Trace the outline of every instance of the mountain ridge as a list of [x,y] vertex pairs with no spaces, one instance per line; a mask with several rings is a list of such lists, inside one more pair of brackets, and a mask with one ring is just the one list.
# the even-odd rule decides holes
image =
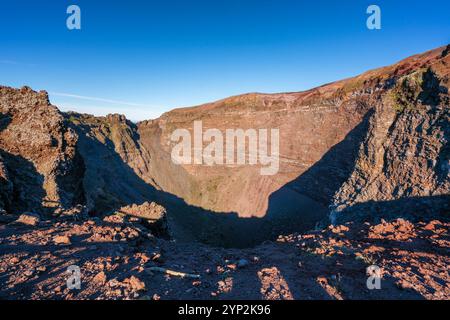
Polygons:
[[[445,140],[448,135],[448,115],[449,59],[447,46],[409,57],[393,65],[372,70],[357,76],[301,92],[272,94],[245,94],[190,108],[174,109],[157,119],[132,123],[125,116],[116,114],[100,117],[70,112],[62,113],[51,105],[45,92],[36,93],[26,86],[21,90],[1,87],[2,137],[2,181],[6,181],[2,190],[3,207],[21,197],[27,206],[6,211],[39,210],[41,200],[47,212],[75,211],[93,215],[109,212],[126,205],[157,201],[179,209],[169,210],[168,216],[177,216],[176,220],[186,219],[177,211],[192,211],[196,214],[184,214],[201,226],[204,239],[224,228],[222,237],[229,237],[219,217],[201,223],[202,217],[226,214],[240,218],[258,219],[268,225],[264,234],[288,227],[289,231],[308,230],[328,219],[330,212],[334,215],[362,202],[398,200],[405,196],[414,198],[437,196],[437,203],[429,206],[440,212],[447,210],[448,182],[444,177],[448,154]],[[280,173],[273,177],[260,176],[258,166],[243,167],[176,165],[170,159],[171,133],[176,128],[192,129],[193,120],[202,120],[205,128],[280,128]],[[395,183],[407,191],[395,190],[395,184],[388,190],[389,180],[380,181],[385,171],[395,176],[398,168],[383,168],[383,162],[395,163],[403,145],[409,148],[411,154],[429,152],[436,158],[419,160],[437,162],[433,167],[413,164],[419,157],[415,156],[406,161],[409,165]],[[408,140],[412,134],[408,127],[432,127],[437,120],[442,122],[434,133],[423,131],[413,138],[438,148],[419,151]],[[37,167],[32,179],[22,172],[14,172],[14,179],[7,178],[13,164],[18,161]],[[23,181],[31,180],[42,200],[28,199]],[[23,122],[40,120],[39,128],[41,139],[32,138],[29,126],[22,126]],[[54,150],[54,156],[49,158],[47,152],[26,152],[37,146],[37,150]],[[27,142],[17,149],[17,141],[24,141],[24,134]],[[53,123],[54,129],[46,129],[46,121]],[[424,184],[430,186],[426,191],[419,188]],[[396,137],[390,136],[397,129]],[[421,179],[411,179],[415,175]]]
[[[158,119],[134,123],[117,114],[100,117],[75,113],[63,113],[50,103],[47,92],[36,92],[28,87],[17,89],[0,86],[0,258],[0,298],[11,299],[328,299],[449,299],[450,195],[450,45],[408,58],[394,65],[370,71],[360,76],[302,92],[271,95],[250,94],[217,101],[203,106],[168,112]],[[193,130],[193,121],[202,121],[204,128],[280,129],[280,171],[274,176],[260,176],[259,166],[177,165],[171,159],[171,133],[177,129]],[[82,290],[71,290],[67,284],[68,273],[76,265],[82,274]],[[367,282],[374,267],[379,267],[382,290],[368,290]]]

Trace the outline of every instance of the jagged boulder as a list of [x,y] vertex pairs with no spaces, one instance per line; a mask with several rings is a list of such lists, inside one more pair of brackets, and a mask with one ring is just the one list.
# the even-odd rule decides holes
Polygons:
[[23,215],[22,213],[16,221],[18,223],[27,225],[32,226],[37,226],[40,222],[40,217],[38,214],[32,213],[24,213]]
[[[2,202],[5,202],[5,194],[11,196],[7,196],[11,212],[32,211],[46,213],[50,213],[57,208],[67,208],[84,201],[84,197],[82,185],[83,163],[76,150],[77,134],[67,126],[62,115],[57,108],[49,103],[46,91],[36,92],[27,87],[20,89],[14,89],[6,87],[0,87],[0,154],[2,158],[0,162],[0,178]],[[5,177],[6,173],[9,177],[5,188]],[[13,198],[9,191],[13,187]]]
[[166,212],[165,208],[161,206],[154,202],[145,202],[140,205],[134,204],[120,208],[117,213],[131,216],[139,218],[145,221],[150,227],[153,233],[160,235],[168,235],[168,229]]

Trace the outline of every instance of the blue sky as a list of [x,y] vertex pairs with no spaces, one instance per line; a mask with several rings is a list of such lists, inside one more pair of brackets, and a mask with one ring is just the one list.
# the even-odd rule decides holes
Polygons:
[[[161,0],[157,1],[71,0],[14,0],[0,3],[0,84],[16,87],[28,85],[37,90],[48,90],[52,102],[64,110],[70,109],[99,115],[115,112],[123,113],[133,120],[153,118],[175,107],[195,105],[246,92],[273,92],[300,91],[329,82],[356,75],[369,69],[393,63],[408,56],[450,43],[450,0],[410,1],[348,0],[344,1],[258,0]],[[82,13],[82,30],[71,31],[66,28],[66,8],[73,3],[79,5]],[[378,4],[382,11],[382,29],[373,31],[366,29],[366,8],[371,4]]]

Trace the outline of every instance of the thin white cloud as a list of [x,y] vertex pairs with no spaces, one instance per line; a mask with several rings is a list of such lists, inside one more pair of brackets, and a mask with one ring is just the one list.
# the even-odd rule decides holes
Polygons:
[[78,95],[67,93],[53,92],[49,92],[50,95],[54,95],[55,96],[72,98],[77,99],[85,100],[115,104],[128,106],[149,108],[148,107],[147,105],[124,101],[107,99],[98,97],[94,97]]

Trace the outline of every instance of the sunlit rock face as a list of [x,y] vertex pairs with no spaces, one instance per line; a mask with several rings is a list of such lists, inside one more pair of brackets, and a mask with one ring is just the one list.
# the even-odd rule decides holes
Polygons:
[[[164,161],[157,163],[149,175],[165,190],[181,197],[191,204],[219,212],[235,212],[239,217],[278,218],[299,218],[310,226],[329,212],[328,206],[343,208],[361,202],[398,199],[404,197],[425,197],[448,194],[448,122],[448,90],[449,58],[444,47],[426,53],[408,58],[394,65],[367,72],[357,77],[329,84],[306,92],[278,94],[247,94],[196,107],[179,109],[164,114],[160,119],[138,123],[138,130],[142,145]],[[174,144],[170,138],[174,130],[181,128],[189,129],[192,134],[194,121],[202,121],[204,131],[212,127],[223,132],[227,129],[280,129],[280,167],[278,174],[267,176],[260,175],[260,166],[194,165],[173,166],[170,162],[170,152]],[[173,177],[172,170],[177,170],[177,182],[169,182],[167,177]]]
[[[449,176],[449,48],[439,48],[404,60],[394,65],[370,71],[357,77],[325,85],[305,92],[274,94],[246,94],[195,107],[172,110],[157,119],[134,124],[119,114],[102,117],[73,113],[62,113],[49,103],[46,92],[34,92],[29,88],[15,89],[0,87],[0,210],[18,214],[24,211],[34,211],[46,214],[60,214],[65,211],[98,216],[131,205],[140,205],[148,201],[162,204],[167,210],[167,222],[173,236],[187,240],[199,240],[221,245],[242,246],[264,240],[281,232],[308,230],[331,217],[333,221],[346,220],[405,211],[410,215],[448,212]],[[171,138],[175,130],[187,129],[190,135],[195,136],[194,125],[201,122],[202,132],[213,129],[225,136],[226,130],[277,130],[279,146],[276,173],[262,175],[263,163],[178,164],[173,161],[171,152],[176,144]],[[200,139],[202,151],[210,141]],[[194,155],[198,146],[193,145],[191,150]],[[248,145],[243,153],[250,154]]]
[[57,108],[49,103],[48,96],[44,91],[36,92],[27,87],[15,89],[0,86],[0,200],[0,205],[10,212],[18,212],[31,210],[43,213],[51,213],[55,210],[72,207],[84,201],[81,180],[84,168],[76,147],[78,136],[64,121],[64,117]]

